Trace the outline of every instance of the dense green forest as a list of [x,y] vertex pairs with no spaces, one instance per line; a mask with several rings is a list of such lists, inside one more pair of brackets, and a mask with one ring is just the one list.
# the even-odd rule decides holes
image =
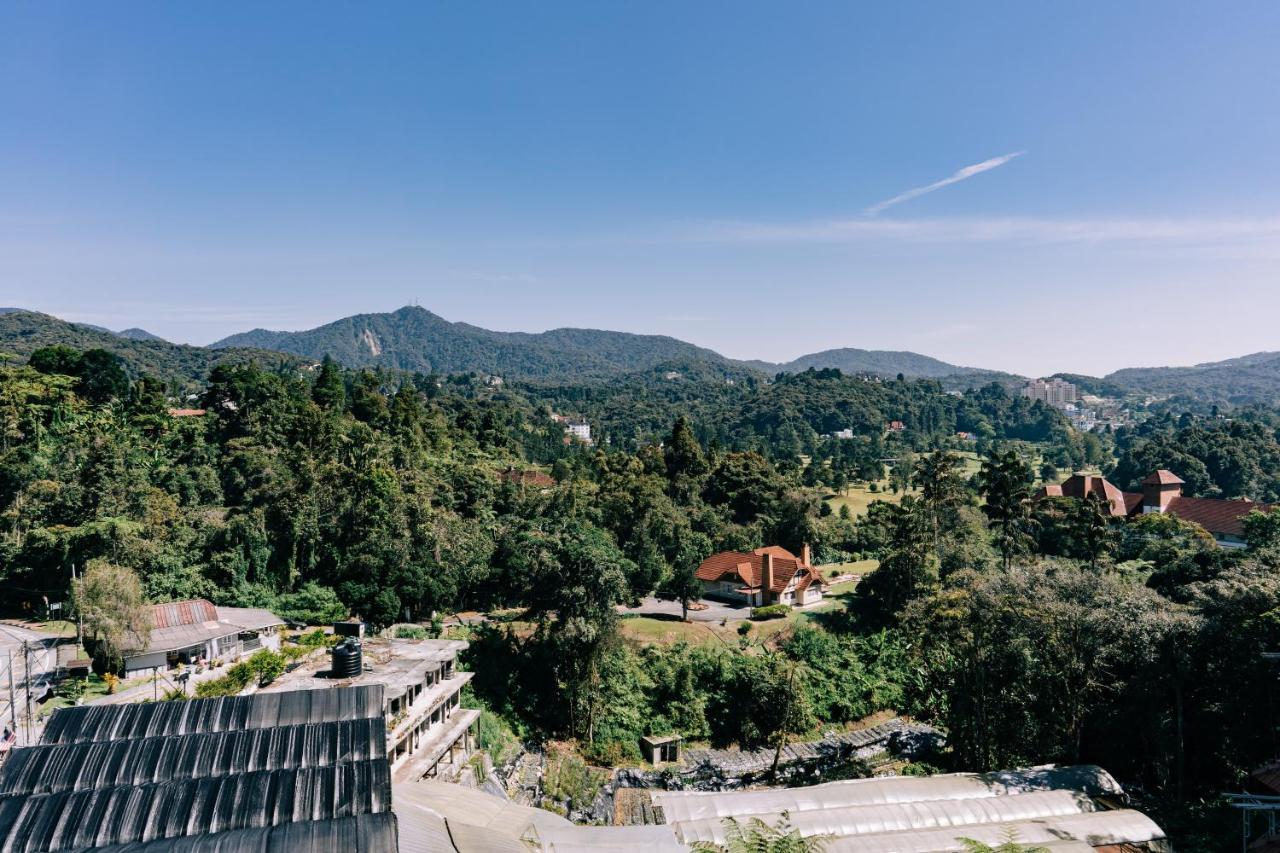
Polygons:
[[[1201,529],[1162,515],[1116,525],[1092,503],[1032,499],[1033,459],[1051,468],[1104,463],[1122,486],[1157,466],[1177,469],[1194,494],[1274,498],[1279,414],[1260,408],[1219,416],[1159,417],[1110,437],[1074,433],[1054,411],[991,385],[957,396],[931,381],[874,380],[827,370],[734,383],[692,373],[670,380],[664,371],[601,385],[491,384],[476,375],[443,376],[252,362],[213,365],[197,401],[206,413],[174,417],[168,384],[130,372],[112,351],[56,346],[33,351],[27,364],[0,365],[0,575],[10,613],[67,595],[73,564],[132,574],[152,601],[200,595],[220,603],[268,606],[291,618],[317,623],[354,613],[380,626],[469,609],[512,614],[469,629],[475,695],[524,737],[574,737],[596,761],[633,758],[639,734],[672,731],[717,744],[766,745],[889,708],[935,722],[948,734],[949,750],[933,759],[935,768],[982,769],[1056,761],[1099,762],[1150,796],[1149,808],[1183,839],[1210,838],[1221,813],[1211,798],[1278,750],[1273,678],[1260,654],[1280,646],[1280,520],[1261,513],[1248,522],[1249,551],[1220,550]],[[659,589],[682,599],[697,594],[691,571],[711,551],[812,544],[820,563],[867,557],[880,561],[845,607],[774,634],[746,628],[736,645],[635,645],[622,639],[616,607]],[[851,481],[879,480],[887,470],[903,493],[854,519],[823,500]],[[553,411],[586,415],[605,441],[595,448],[566,440]],[[960,430],[987,459],[971,479],[952,453]],[[545,487],[518,475],[533,468],[553,474]],[[852,439],[821,437],[848,428]]]
[[[696,406],[679,394],[654,399],[650,409],[633,401],[629,386],[615,386],[603,403],[601,425],[629,438],[598,451],[566,442],[548,404],[574,405],[590,417],[599,387],[578,394],[491,387],[478,378],[347,371],[328,360],[315,370],[227,363],[214,367],[199,401],[208,415],[171,418],[165,385],[147,377],[131,378],[113,353],[56,346],[35,351],[29,365],[4,367],[0,379],[5,425],[0,501],[5,509],[4,578],[33,595],[61,595],[73,565],[104,557],[137,569],[152,597],[206,595],[227,603],[288,605],[275,598],[322,590],[375,623],[467,606],[520,602],[542,568],[520,565],[528,536],[600,538],[619,562],[631,600],[663,586],[714,549],[809,542],[833,560],[850,552],[847,522],[822,516],[820,497],[831,480],[881,476],[885,420],[901,418],[908,427],[894,441],[905,449],[952,434],[958,425],[1009,438],[1048,439],[1064,429],[1054,412],[990,388],[961,399],[923,381],[867,382],[828,371],[802,374],[758,387],[706,383],[724,391]],[[707,476],[693,488],[668,464],[675,425],[710,449],[689,464]],[[501,474],[531,465],[554,466],[556,489],[529,492]],[[861,439],[838,444],[819,440],[817,430],[852,427]],[[821,476],[803,476],[800,453],[821,455]]]
[[1163,414],[1116,433],[1118,460],[1110,475],[1121,488],[1137,490],[1139,481],[1149,472],[1163,468],[1175,471],[1186,482],[1184,493],[1191,496],[1248,499],[1265,502],[1280,501],[1280,412],[1272,408],[1253,406],[1234,410],[1229,418],[1213,414],[1205,416]]

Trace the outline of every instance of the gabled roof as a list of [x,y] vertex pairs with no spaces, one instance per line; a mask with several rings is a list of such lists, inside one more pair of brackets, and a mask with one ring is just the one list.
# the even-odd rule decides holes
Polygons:
[[1110,516],[1122,517],[1128,514],[1133,501],[1141,502],[1141,494],[1131,496],[1125,493],[1100,475],[1076,473],[1060,484],[1048,484],[1040,490],[1040,497],[1069,497],[1082,500],[1091,495],[1101,500],[1108,506]]
[[736,577],[740,579],[747,588],[759,588],[762,571],[762,556],[767,553],[771,556],[773,580],[769,591],[782,592],[797,572],[803,569],[811,573],[811,567],[802,564],[800,558],[780,546],[772,545],[749,552],[727,551],[712,555],[702,562],[694,574],[698,579],[710,582]]
[[202,598],[151,605],[151,630],[144,645],[136,635],[127,639],[125,645],[126,657],[140,654],[173,651],[203,644],[207,641],[276,625],[283,625],[284,621],[269,611],[261,608],[220,608]]
[[1174,485],[1183,484],[1185,481],[1166,469],[1161,469],[1152,473],[1142,480],[1142,485]]
[[216,622],[218,618],[217,610],[212,603],[204,599],[187,600],[151,605],[152,627],[158,629],[209,622]]

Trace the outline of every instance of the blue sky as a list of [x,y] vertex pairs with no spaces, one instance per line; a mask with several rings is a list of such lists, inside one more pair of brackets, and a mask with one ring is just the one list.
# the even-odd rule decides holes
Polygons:
[[914,350],[960,363],[1037,374],[1060,370],[1101,373],[1124,366],[1190,363],[1280,347],[1280,145],[1280,4],[1197,4],[602,2],[577,3],[185,4],[13,3],[0,6],[0,301],[116,328],[139,325],[176,341],[203,343],[250,327],[305,328],[352,313],[389,310],[414,301],[450,319],[511,331],[580,325],[673,335],[737,356],[781,360],[836,346]]

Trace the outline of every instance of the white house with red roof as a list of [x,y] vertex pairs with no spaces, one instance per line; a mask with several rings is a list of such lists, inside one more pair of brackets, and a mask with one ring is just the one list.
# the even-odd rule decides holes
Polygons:
[[757,606],[779,603],[800,606],[816,603],[824,597],[821,578],[811,563],[811,551],[806,543],[799,557],[778,545],[765,546],[749,552],[727,551],[711,555],[699,565],[694,575],[703,583],[704,596]]

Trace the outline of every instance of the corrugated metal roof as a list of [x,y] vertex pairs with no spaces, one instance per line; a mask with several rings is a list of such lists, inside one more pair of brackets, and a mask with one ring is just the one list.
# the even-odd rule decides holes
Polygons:
[[368,685],[355,688],[336,688],[320,691],[274,692],[212,699],[110,706],[84,706],[62,709],[55,713],[46,727],[41,742],[45,744],[72,743],[267,728],[280,726],[383,717],[382,685]]
[[[193,853],[295,853],[300,850],[339,851],[346,853],[381,853],[395,850],[398,823],[393,813],[383,813],[324,821],[314,821],[269,827],[262,827],[139,843],[80,849],[69,853]],[[454,853],[451,847],[440,853]]]
[[204,599],[195,599],[151,605],[151,623],[153,628],[158,629],[218,621],[217,610],[212,603]]
[[380,717],[315,724],[162,737],[37,746],[15,751],[0,775],[0,794],[31,794],[160,783],[168,781],[216,777],[255,771],[328,766],[387,757],[385,723]]
[[246,630],[256,630],[268,627],[283,625],[285,621],[267,609],[259,608],[249,608],[227,607],[219,606],[215,608],[219,620]]
[[0,849],[14,853],[67,850],[308,821],[325,820],[391,811],[390,767],[384,759],[317,768],[253,772],[223,777],[195,779],[154,785],[126,786],[38,795],[0,797]]

